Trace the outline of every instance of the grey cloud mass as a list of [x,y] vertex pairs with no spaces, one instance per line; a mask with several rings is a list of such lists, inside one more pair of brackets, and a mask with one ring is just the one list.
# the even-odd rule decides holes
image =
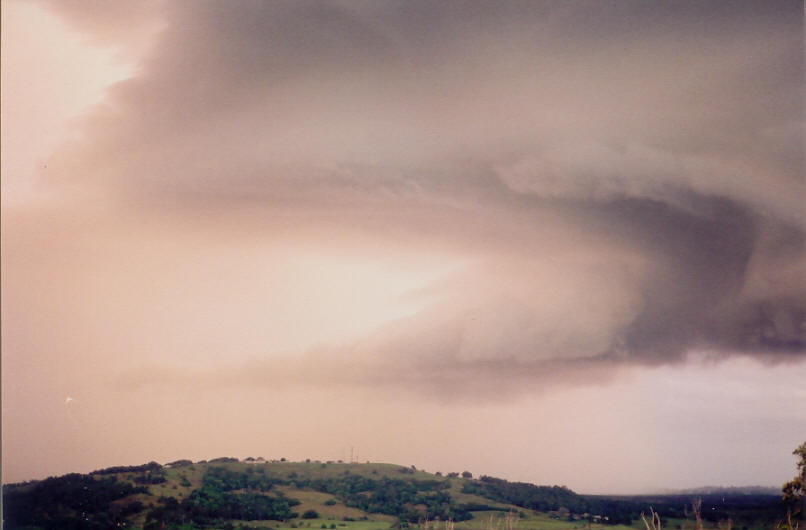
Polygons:
[[[287,372],[313,358],[326,379],[331,363],[354,366],[358,383],[376,381],[392,367],[398,381],[419,384],[438,380],[448,390],[474,379],[596,379],[628,365],[678,362],[695,351],[721,356],[750,355],[768,359],[801,358],[806,350],[806,185],[803,168],[803,83],[802,6],[790,1],[756,2],[191,2],[154,3],[147,12],[159,14],[160,33],[132,78],[116,84],[84,124],[84,135],[55,156],[48,185],[114,198],[134,220],[164,214],[191,228],[212,217],[222,233],[211,238],[297,238],[335,250],[357,244],[370,255],[396,245],[424,255],[438,247],[464,264],[412,295],[425,308],[355,339],[314,347],[303,360],[289,358]],[[56,3],[58,13],[102,40],[114,40],[107,28],[124,26],[130,15],[123,9],[98,13],[79,4]],[[251,372],[285,373],[273,357]],[[267,345],[250,345],[250,359],[273,350]]]

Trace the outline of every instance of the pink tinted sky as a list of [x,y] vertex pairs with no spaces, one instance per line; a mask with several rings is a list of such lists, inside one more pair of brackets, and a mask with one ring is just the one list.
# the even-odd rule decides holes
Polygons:
[[538,483],[564,484],[583,493],[636,492],[711,484],[781,484],[794,472],[791,450],[806,437],[804,246],[800,37],[786,3],[728,11],[697,6],[652,10],[643,4],[507,3],[501,5],[361,3],[264,4],[144,3],[88,10],[88,4],[7,2],[3,4],[2,202],[3,482],[122,464],[229,456],[340,459],[354,446],[361,460],[386,461],[443,471],[463,470]]

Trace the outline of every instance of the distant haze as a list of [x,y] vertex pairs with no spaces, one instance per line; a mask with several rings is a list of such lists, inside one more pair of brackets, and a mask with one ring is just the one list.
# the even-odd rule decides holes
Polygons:
[[715,484],[778,486],[794,474],[792,450],[806,439],[806,200],[803,160],[803,6],[793,1],[742,2],[546,1],[465,2],[387,1],[86,2],[9,0],[2,5],[2,386],[3,482],[117,465],[226,456],[302,459],[361,459],[567,486],[584,493],[632,493]]

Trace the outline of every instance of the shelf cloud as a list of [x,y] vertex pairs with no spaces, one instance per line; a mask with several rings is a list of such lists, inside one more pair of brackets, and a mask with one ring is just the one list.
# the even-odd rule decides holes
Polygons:
[[[31,440],[84,440],[71,423],[59,424],[65,395],[76,399],[89,442],[108,438],[122,448],[158,424],[177,451],[190,436],[199,441],[196,458],[228,446],[209,418],[227,418],[240,440],[274,438],[286,448],[303,447],[293,433],[307,431],[306,449],[322,451],[317,434],[290,414],[318,418],[345,439],[365,428],[349,422],[363,414],[376,426],[388,420],[387,401],[400,418],[420,410],[443,440],[452,440],[454,419],[468,402],[488,420],[534,415],[563,428],[554,435],[537,419],[523,438],[565,450],[576,437],[576,416],[587,417],[613,438],[639,416],[678,452],[704,445],[693,435],[676,450],[664,425],[680,425],[641,413],[648,389],[625,381],[638,372],[656,383],[713,373],[711,361],[722,363],[744,388],[756,380],[746,374],[765,366],[764,390],[772,388],[785,366],[806,367],[806,185],[803,160],[803,11],[798,2],[495,1],[161,1],[100,3],[39,0],[34,6],[61,21],[90,49],[111,51],[119,67],[102,97],[74,119],[59,148],[38,161],[35,179],[3,169],[3,413],[11,474],[25,479],[42,462],[66,462],[84,446],[31,445]],[[775,420],[782,445],[803,428],[802,414],[779,411],[772,398],[741,394],[759,424]],[[60,106],[32,91],[7,89],[9,75],[49,69],[35,60],[6,61],[24,49],[4,44],[4,73],[4,100],[33,98],[32,108]],[[366,439],[389,438],[390,458],[410,458],[397,434],[372,433]],[[47,132],[15,125],[6,112],[3,127],[34,143]],[[102,79],[108,73],[75,59],[75,78]],[[352,404],[354,416],[327,414],[336,395]],[[152,461],[155,441],[119,453]],[[745,422],[714,414],[708,423],[736,430]],[[288,431],[257,431],[254,418],[271,425],[282,416]],[[651,459],[651,432],[631,442]],[[88,470],[124,462],[97,463],[97,454],[83,456]],[[797,391],[776,388],[774,395],[798,404]],[[4,4],[4,27],[22,4]],[[725,455],[740,455],[737,446],[713,445]],[[653,468],[640,465],[625,475],[647,476]],[[4,132],[4,159],[18,155],[9,142]],[[41,420],[30,421],[31,409],[43,409]],[[560,406],[538,400],[552,392]],[[615,413],[597,391],[619,404]],[[756,434],[748,447],[767,446]],[[621,452],[625,467],[636,451]]]
[[[254,228],[269,238],[288,215],[313,239],[329,231],[363,234],[365,245],[381,239],[415,253],[437,244],[473,263],[427,287],[430,302],[421,312],[335,350],[345,356],[407,365],[414,375],[474,367],[483,373],[584,360],[641,363],[676,362],[691,350],[764,356],[802,355],[806,346],[802,84],[800,24],[793,4],[728,3],[663,6],[637,2],[583,3],[282,2],[190,3],[159,3],[162,28],[134,76],[110,88],[107,100],[86,120],[84,138],[65,148],[54,162],[69,176],[55,186],[96,188],[131,205],[142,216],[157,208],[190,218],[215,212],[224,227],[246,211]],[[108,14],[59,3],[67,18],[103,39],[105,29],[122,25],[135,7],[110,8]]]

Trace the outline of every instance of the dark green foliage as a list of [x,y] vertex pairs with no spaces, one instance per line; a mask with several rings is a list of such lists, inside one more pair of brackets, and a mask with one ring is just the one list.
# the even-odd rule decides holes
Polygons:
[[[470,512],[459,509],[447,491],[448,484],[443,481],[435,480],[393,479],[386,477],[376,479],[348,473],[337,478],[319,479],[300,479],[295,482],[298,487],[307,487],[333,495],[341,499],[346,505],[371,513],[379,513],[396,516],[401,520],[417,521],[425,517],[432,519],[439,518],[445,520],[450,518],[456,521],[466,520],[471,517]],[[425,505],[425,511],[419,511],[413,507],[418,504]],[[408,473],[413,471],[409,468],[398,468]]]
[[468,471],[463,471],[461,475],[463,478],[470,479],[473,477],[472,473]]
[[804,510],[804,501],[806,501],[806,441],[793,451],[793,455],[797,456],[798,460],[796,464],[797,470],[796,476],[791,480],[784,484],[782,488],[784,502],[787,504],[791,513],[797,517],[802,518]]
[[204,475],[204,486],[222,491],[242,490],[251,490],[263,492],[269,491],[273,485],[280,484],[288,484],[288,481],[278,477],[273,477],[258,473],[248,473],[235,471],[222,467],[210,467]]
[[584,499],[567,488],[559,486],[538,486],[526,483],[513,482],[486,476],[482,476],[479,481],[467,482],[463,484],[462,492],[479,495],[492,500],[540,511],[552,511],[564,506],[573,512],[581,513],[585,511]]
[[329,499],[323,503],[324,505],[328,506],[332,506],[338,503],[333,499]]
[[204,487],[191,493],[190,497],[182,503],[183,508],[189,513],[194,521],[205,522],[218,519],[265,520],[287,520],[293,518],[296,514],[290,510],[291,506],[299,503],[298,501],[280,496],[271,496],[255,493],[237,494],[222,492]]
[[[273,496],[262,494],[280,481],[264,476],[257,476],[253,473],[237,472],[221,467],[210,467],[204,475],[202,488],[192,491],[189,497],[180,503],[174,498],[160,498],[161,505],[151,510],[146,517],[146,530],[190,522],[203,526],[216,524],[230,519],[251,520],[287,520],[297,516],[290,508],[300,503],[295,499],[288,498],[280,494]],[[245,492],[231,493],[236,490]]]
[[314,510],[307,510],[302,514],[301,518],[304,519],[315,519],[319,518],[319,513]]
[[167,463],[166,466],[169,466],[174,468],[192,466],[193,464],[192,460],[183,459],[182,460],[178,460],[173,462]]
[[138,501],[134,501],[123,504],[116,504],[112,509],[113,512],[117,512],[119,516],[124,518],[137,513],[141,512],[144,508],[143,502]]
[[162,466],[158,463],[153,461],[146,464],[135,466],[116,466],[94,471],[90,473],[90,475],[123,473],[138,472],[145,472],[162,471]]
[[209,460],[209,463],[238,463],[239,459],[238,458],[230,457],[220,457],[213,459]]
[[134,503],[111,506],[112,502],[145,490],[117,480],[113,477],[97,478],[91,475],[69,474],[58,478],[49,478],[26,487],[3,487],[3,506],[4,528],[11,530],[26,527],[56,528],[89,530],[110,528],[124,521],[125,516],[140,510],[143,506]]
[[[532,484],[508,481],[482,475],[479,480],[464,482],[462,492],[474,494],[499,502],[543,512],[554,511],[564,508],[575,514],[584,514],[599,515],[603,522],[614,524],[629,524],[632,518],[640,517],[640,511],[648,509],[643,507],[636,512],[634,508],[617,502],[606,503],[599,500],[593,501],[575,493],[566,487],[558,486],[537,486]],[[475,506],[462,507],[470,511],[474,511]]]
[[161,497],[158,500],[160,506],[153,508],[147,515],[144,530],[154,530],[184,524],[187,517],[184,509],[176,499],[171,497]]

